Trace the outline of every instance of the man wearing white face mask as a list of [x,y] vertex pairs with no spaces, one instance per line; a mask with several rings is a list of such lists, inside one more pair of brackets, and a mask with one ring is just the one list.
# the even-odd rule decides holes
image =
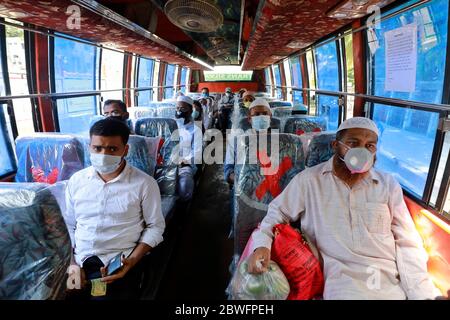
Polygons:
[[[73,264],[81,267],[82,283],[88,280],[98,279],[107,286],[106,295],[101,298],[109,299],[138,299],[142,267],[141,258],[163,240],[162,235],[165,228],[165,221],[162,214],[160,193],[158,185],[152,177],[128,164],[125,159],[128,152],[129,129],[123,122],[108,118],[97,122],[90,128],[90,155],[92,166],[75,173],[69,180],[66,191],[66,214],[69,218],[68,230],[73,240]],[[122,253],[122,267],[110,276],[106,267],[111,260]],[[89,291],[83,291],[83,295],[89,296]]]
[[[343,122],[338,130],[336,141],[332,142],[335,154],[329,161],[305,170],[296,176],[285,189],[269,206],[268,212],[254,238],[254,251],[250,258],[249,271],[253,273],[265,272],[269,261],[274,225],[301,219],[301,228],[318,250],[321,256],[325,282],[323,299],[432,299],[440,294],[427,275],[427,254],[404,201],[400,184],[390,175],[379,171],[373,168],[378,138],[378,129],[373,121],[366,118],[356,117]],[[263,261],[263,268],[258,268],[258,260]]]
[[[252,128],[250,133],[265,132],[270,130],[272,115],[269,103],[265,99],[261,98],[258,98],[253,100],[249,106],[249,113],[247,119]],[[236,158],[236,142],[232,134],[227,139],[226,157],[225,161],[224,170],[224,176],[226,181],[232,189],[234,182],[235,175],[234,170]]]

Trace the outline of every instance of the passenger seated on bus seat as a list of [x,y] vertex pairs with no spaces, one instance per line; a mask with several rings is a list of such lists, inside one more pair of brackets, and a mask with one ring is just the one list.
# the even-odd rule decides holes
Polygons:
[[[255,98],[252,93],[248,92],[250,91],[245,91],[243,94],[242,101],[245,108],[249,108],[251,104],[255,99]],[[270,108],[270,105],[269,106]]]
[[[74,247],[72,263],[82,267],[82,277],[87,280],[100,278],[107,283],[107,287],[105,299],[138,299],[142,267],[141,258],[161,242],[165,224],[161,209],[160,191],[157,182],[150,176],[128,164],[125,159],[128,149],[129,128],[122,122],[111,118],[106,118],[95,123],[90,130],[90,143],[89,147],[92,166],[75,173],[68,182],[66,193],[66,214],[69,218],[68,228]],[[114,257],[123,252],[123,265],[117,273],[107,277],[105,267]],[[89,298],[89,284],[79,294],[85,298]]]
[[195,161],[197,159],[202,160],[202,134],[201,129],[197,127],[194,123],[192,115],[193,113],[193,99],[187,96],[181,96],[177,98],[177,107],[175,117],[178,125],[180,141],[180,161],[178,171],[178,179],[177,192],[181,201],[188,201],[192,198],[194,190],[194,178],[197,168]]
[[[127,107],[125,103],[123,101],[119,100],[106,100],[103,107],[103,115],[106,117],[111,117],[117,120],[119,120],[127,124],[127,120],[129,119],[129,114],[127,111]],[[133,130],[130,127],[131,134],[134,134]]]
[[[272,115],[269,103],[265,99],[261,98],[257,98],[250,104],[249,109],[248,121],[250,122],[252,127],[251,131],[255,133],[260,132],[267,132],[267,130],[270,130],[270,126]],[[227,138],[226,155],[224,169],[224,176],[225,180],[230,186],[232,188],[234,184],[235,176],[234,170],[235,166],[236,156],[236,140],[231,136]]]
[[[379,132],[375,123],[368,118],[355,117],[345,121],[338,127],[336,140],[331,143],[336,153],[329,161],[307,169],[298,174],[278,197],[270,203],[267,214],[253,238],[255,250],[250,258],[249,272],[258,273],[266,269],[269,261],[274,225],[301,219],[301,229],[317,247],[321,257],[325,276],[324,299],[432,299],[441,294],[433,284],[427,273],[427,254],[404,201],[401,186],[391,175],[374,169]],[[260,258],[263,262],[263,268],[259,270],[257,262]]]
[[202,131],[203,134],[205,131],[205,129],[203,121],[203,111],[201,103],[197,100],[193,101],[193,110],[192,117],[194,122]]
[[221,129],[225,134],[226,128],[227,130],[229,126],[231,113],[232,113],[235,101],[235,98],[232,92],[231,88],[227,87],[225,91],[225,95],[220,99],[219,104],[219,120]]

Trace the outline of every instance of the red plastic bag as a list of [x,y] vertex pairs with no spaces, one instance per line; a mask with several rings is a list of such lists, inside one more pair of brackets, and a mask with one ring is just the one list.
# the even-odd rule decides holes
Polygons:
[[287,224],[278,224],[273,228],[274,236],[271,253],[271,259],[277,263],[287,278],[291,289],[288,300],[309,300],[322,295],[324,286],[324,280],[322,271],[318,259],[315,257],[307,243],[299,232]]

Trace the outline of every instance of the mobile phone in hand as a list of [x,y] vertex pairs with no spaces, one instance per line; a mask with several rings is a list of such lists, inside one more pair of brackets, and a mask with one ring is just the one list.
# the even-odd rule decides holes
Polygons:
[[110,261],[107,267],[107,274],[108,276],[113,274],[123,266],[122,259],[122,257],[123,253],[121,252],[112,259]]

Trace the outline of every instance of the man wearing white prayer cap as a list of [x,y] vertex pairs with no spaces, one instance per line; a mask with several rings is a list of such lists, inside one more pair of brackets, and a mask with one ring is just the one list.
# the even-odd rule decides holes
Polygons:
[[197,164],[200,165],[202,161],[202,134],[201,129],[197,126],[195,124],[192,117],[193,109],[193,99],[188,96],[178,96],[175,116],[178,126],[179,140],[179,151],[180,161],[178,171],[177,192],[181,201],[188,201],[192,198],[194,190],[194,177],[197,170]]
[[[310,244],[317,247],[319,253],[325,281],[323,295],[323,299],[346,300],[377,300],[434,299],[441,294],[432,282],[427,272],[427,254],[423,247],[423,243],[404,201],[402,189],[393,176],[373,168],[377,147],[379,130],[374,122],[366,118],[356,117],[345,121],[339,126],[335,141],[331,142],[336,154],[327,161],[303,171],[296,176],[279,196],[270,203],[267,214],[260,225],[260,229],[253,236],[253,252],[249,261],[249,271],[253,273],[266,272],[270,259],[274,225],[300,219],[302,231],[310,240]],[[262,268],[256,263],[262,259]]]

